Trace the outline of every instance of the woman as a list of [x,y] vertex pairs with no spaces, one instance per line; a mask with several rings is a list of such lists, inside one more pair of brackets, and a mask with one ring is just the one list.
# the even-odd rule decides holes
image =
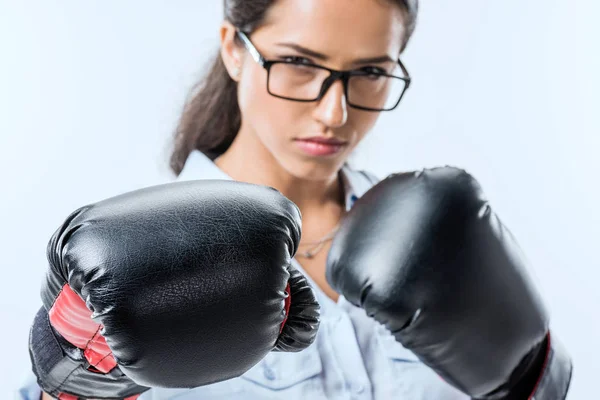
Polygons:
[[[304,398],[448,400],[468,398],[442,380],[360,309],[353,306],[331,288],[325,278],[325,262],[331,239],[342,216],[363,193],[378,181],[372,174],[352,170],[347,165],[348,157],[374,125],[380,112],[393,110],[399,104],[411,79],[399,58],[414,30],[417,10],[417,0],[225,0],[225,20],[221,28],[221,50],[208,74],[187,106],[176,134],[171,166],[179,180],[222,178],[273,186],[299,206],[303,216],[303,236],[294,264],[312,281],[322,308],[322,321],[316,343],[300,353],[272,353],[242,377],[194,389],[152,389],[142,394],[139,400],[160,399],[261,399],[266,398],[299,399]],[[20,391],[23,399],[40,399],[40,389],[33,383]]]
[[[314,283],[322,309],[322,325],[315,345],[298,354],[271,354],[241,378],[190,391],[189,398],[295,398],[462,399],[467,398],[445,383],[401,346],[361,310],[351,305],[330,288],[325,278],[325,262],[331,239],[343,214],[377,180],[370,174],[351,170],[346,164],[348,157],[374,125],[381,111],[391,111],[398,105],[411,79],[399,58],[415,27],[417,2],[410,0],[383,1],[311,0],[253,1],[225,1],[225,21],[221,28],[221,52],[198,91],[188,104],[176,134],[171,166],[180,180],[222,178],[268,185],[276,188],[300,207],[303,217],[303,233],[295,263]],[[154,390],[154,398],[168,398],[171,391]]]

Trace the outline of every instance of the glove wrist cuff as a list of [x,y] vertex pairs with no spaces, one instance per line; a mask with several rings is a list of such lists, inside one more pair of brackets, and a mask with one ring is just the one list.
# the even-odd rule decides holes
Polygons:
[[532,394],[530,395],[529,400],[565,400],[568,391],[573,371],[572,361],[562,344],[557,338],[548,333],[549,342],[547,355],[544,367]]
[[37,383],[43,391],[56,398],[72,399],[83,398],[114,399],[125,399],[143,393],[147,388],[136,384],[126,376],[122,372],[118,367],[105,374],[89,370],[90,365],[84,356],[83,351],[57,335],[50,324],[49,316],[43,306],[36,315],[30,332],[29,345],[29,351],[32,364],[32,369],[37,378]]

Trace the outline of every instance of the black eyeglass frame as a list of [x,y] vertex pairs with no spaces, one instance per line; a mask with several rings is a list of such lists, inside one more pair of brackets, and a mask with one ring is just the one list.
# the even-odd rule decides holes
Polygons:
[[[238,29],[237,35],[244,44],[247,50],[255,61],[267,71],[267,92],[271,95],[275,97],[287,100],[301,102],[314,102],[320,100],[335,81],[341,80],[344,88],[344,92],[349,106],[366,111],[380,112],[385,111],[392,111],[398,106],[411,83],[411,78],[407,70],[399,58],[398,64],[406,77],[401,77],[389,74],[382,73],[376,74],[385,77],[398,79],[405,82],[404,88],[396,103],[390,108],[383,109],[371,108],[358,105],[352,103],[348,95],[348,81],[351,76],[373,75],[372,72],[357,70],[344,70],[346,71],[332,69],[321,65],[308,63],[299,63],[291,61],[279,60],[267,60],[256,48],[250,40],[247,34]],[[272,93],[269,86],[271,67],[276,64],[293,64],[317,68],[328,71],[330,75],[324,80],[320,91],[317,97],[313,99],[301,99],[286,97]]]

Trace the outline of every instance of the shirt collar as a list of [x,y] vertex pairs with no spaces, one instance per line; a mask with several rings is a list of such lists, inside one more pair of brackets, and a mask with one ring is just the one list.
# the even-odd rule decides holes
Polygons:
[[223,171],[209,158],[198,150],[193,150],[188,157],[184,166],[184,167],[176,180],[180,181],[191,180],[209,180],[213,179],[228,180],[233,180]]

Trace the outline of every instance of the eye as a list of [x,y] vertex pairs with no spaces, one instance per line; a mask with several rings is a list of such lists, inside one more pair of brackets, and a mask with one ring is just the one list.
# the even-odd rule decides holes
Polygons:
[[283,61],[295,64],[312,64],[312,61],[304,57],[296,56],[284,56],[280,58]]
[[362,68],[358,71],[360,71],[367,74],[367,75],[375,77],[376,76],[384,75],[388,72],[386,70],[380,67],[372,66],[367,66]]

